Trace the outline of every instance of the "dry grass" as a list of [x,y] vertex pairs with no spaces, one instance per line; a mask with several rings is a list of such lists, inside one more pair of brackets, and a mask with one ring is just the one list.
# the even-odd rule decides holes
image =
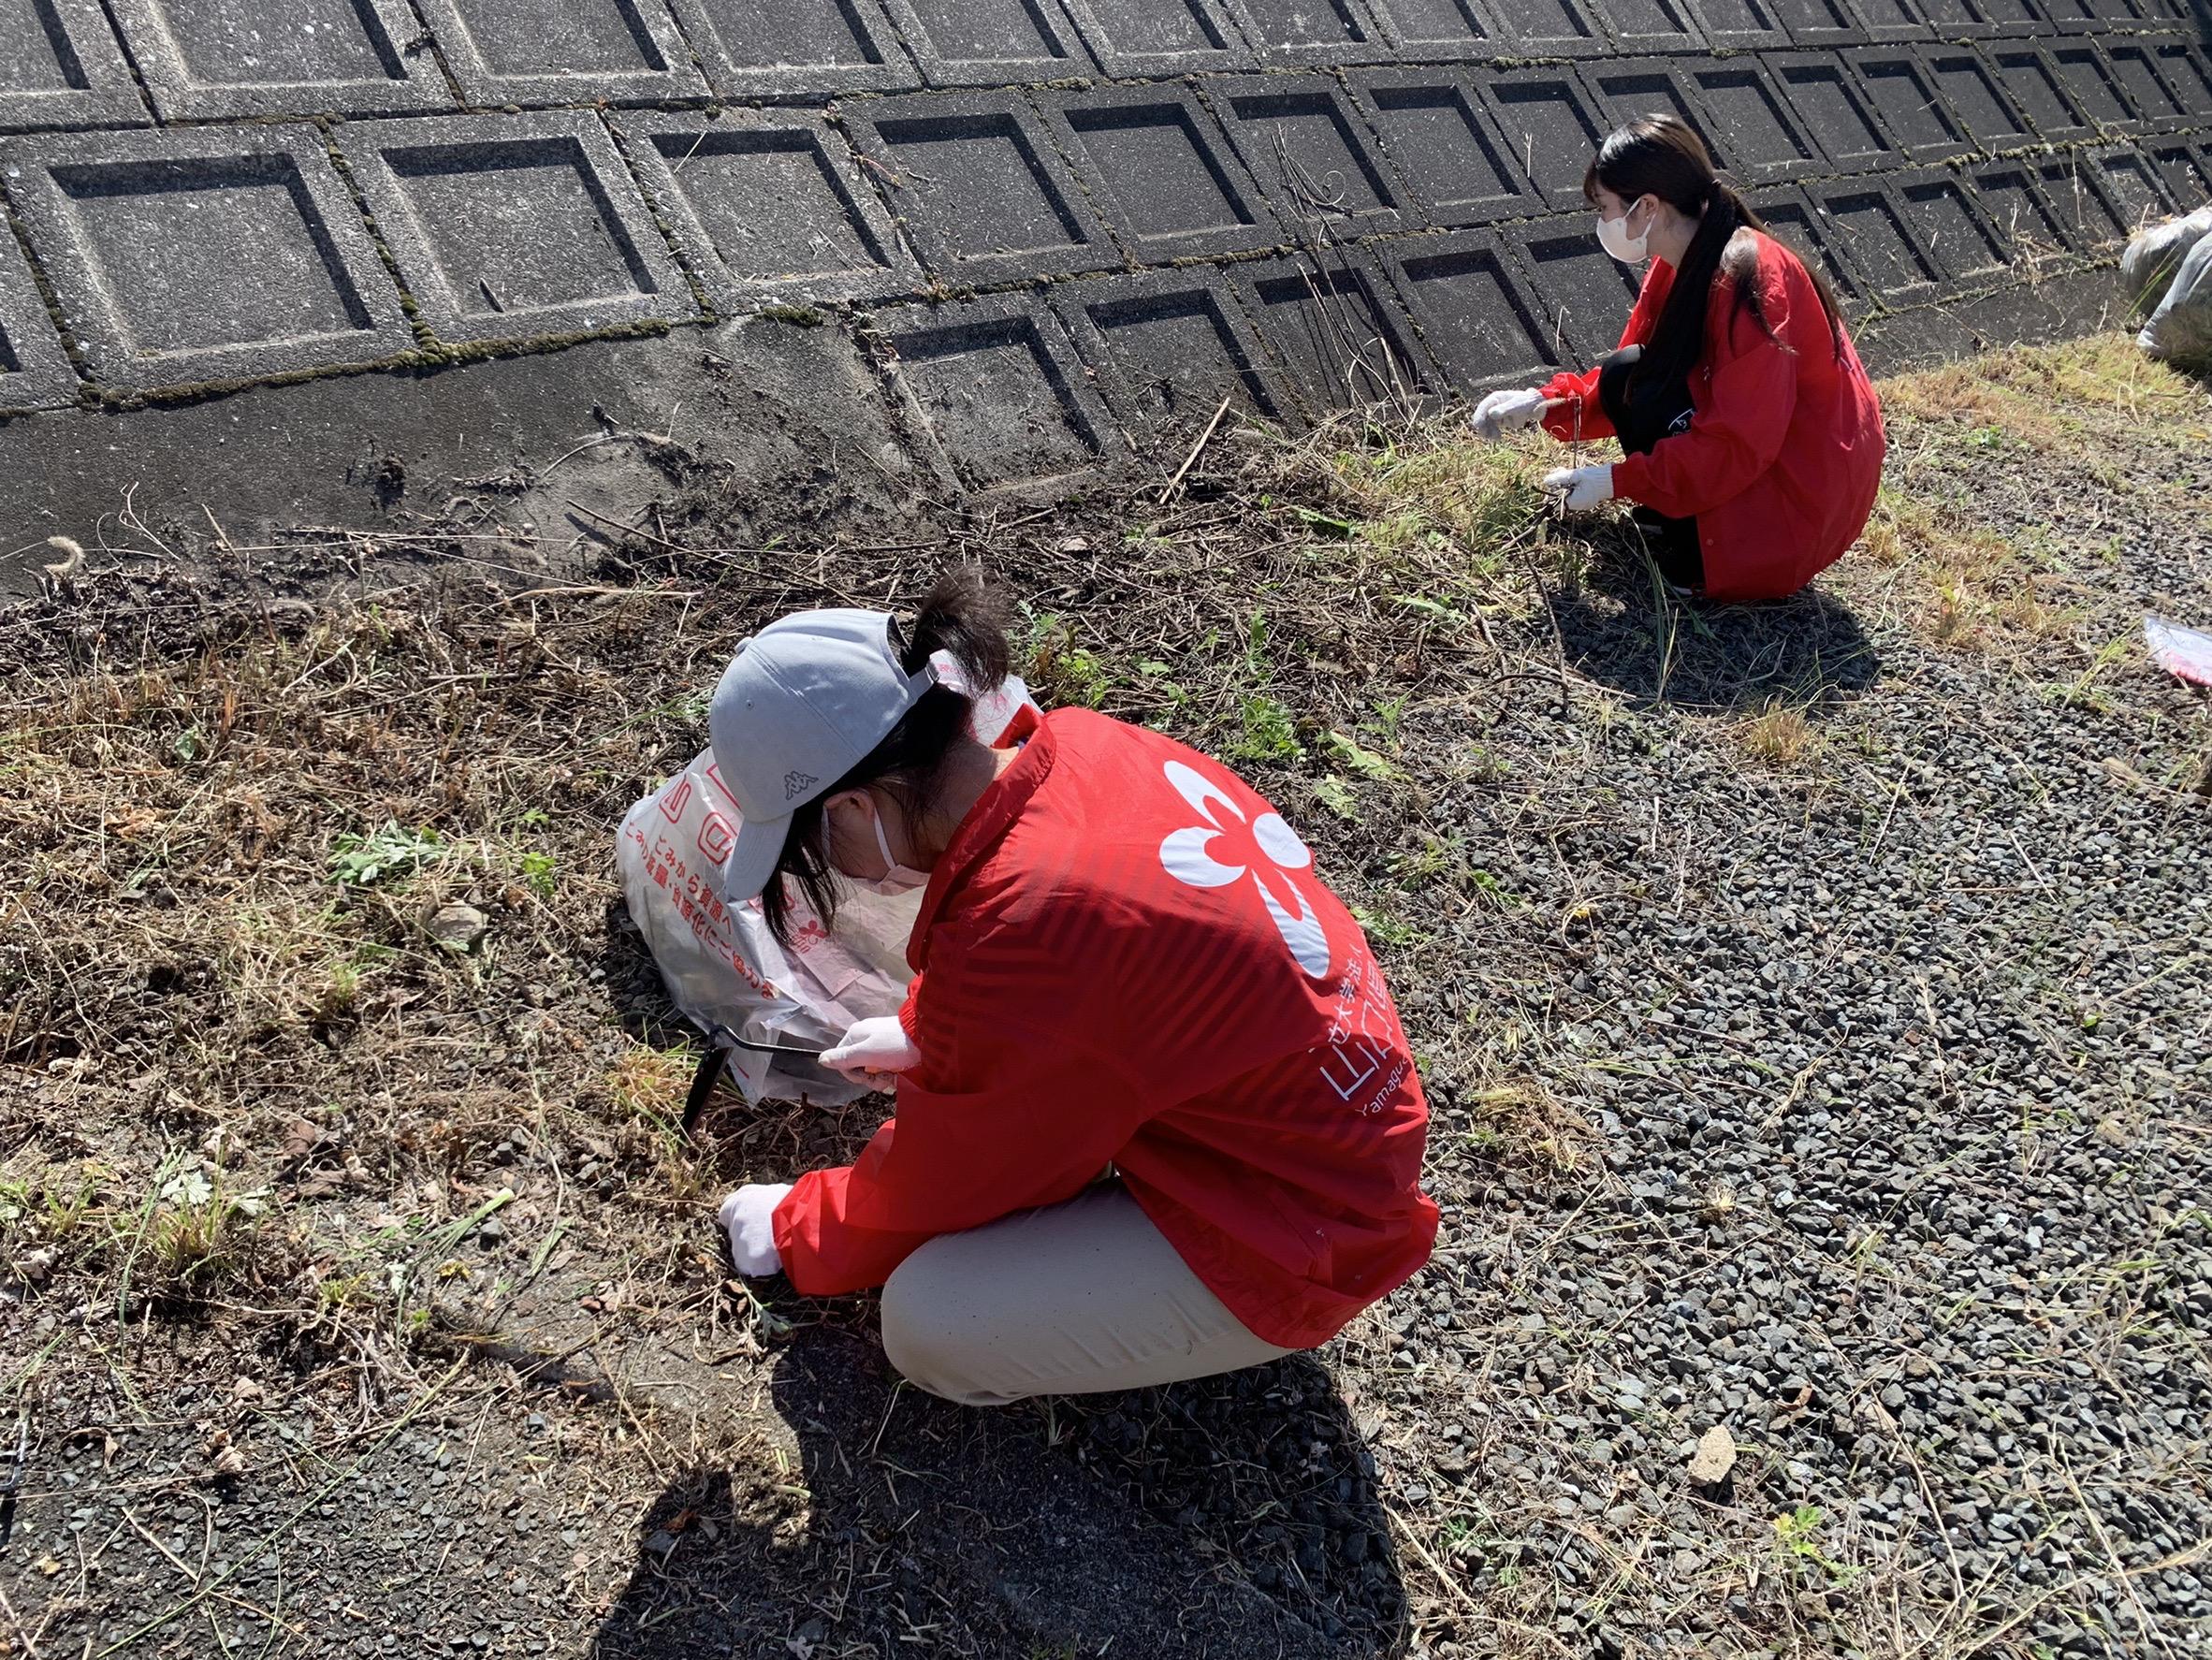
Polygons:
[[[519,1279],[573,1252],[569,1281],[641,1332],[757,1357],[769,1319],[724,1294],[698,1249],[705,1201],[727,1180],[778,1177],[847,1152],[873,1127],[866,1112],[736,1114],[720,1145],[687,1146],[675,1130],[692,1062],[620,932],[607,839],[622,810],[700,745],[699,698],[733,638],[798,604],[909,598],[927,573],[839,553],[814,564],[718,548],[669,557],[637,549],[603,582],[531,597],[439,569],[279,619],[155,582],[20,625],[0,707],[0,854],[28,877],[0,917],[0,1270],[146,1318],[220,1311],[240,1346],[304,1356],[301,1390],[333,1387],[376,1424],[433,1390],[422,1305],[433,1289],[502,1307]],[[1474,1451],[1540,1453],[1556,1395],[1594,1386],[1611,1339],[1549,1289],[1591,1193],[1612,1190],[1603,1129],[1571,1081],[1640,1065],[1603,1023],[1669,997],[1670,965],[1607,958],[1608,920],[1717,877],[1696,819],[1755,771],[1841,753],[1827,705],[1797,693],[1686,708],[1595,680],[1559,619],[1573,603],[1676,651],[1707,617],[1597,577],[1634,555],[1611,521],[1559,522],[1533,488],[1556,454],[1535,443],[1481,447],[1454,429],[1379,433],[1348,422],[1295,445],[1226,433],[1181,503],[1157,509],[1148,489],[1027,529],[974,525],[948,551],[985,559],[1029,611],[1028,672],[1048,701],[1093,704],[1232,756],[1310,832],[1388,959],[1433,1091],[1441,1171],[1464,1203],[1501,1190],[1474,1255],[1444,1257],[1455,1318],[1488,1336]],[[2013,1616],[1981,1609],[1926,1555],[1869,1536],[1851,1516],[1802,1513],[1777,1448],[1749,1447],[1737,1504],[1699,1512],[1690,1546],[1662,1500],[1608,1464],[1600,1507],[1563,1528],[1535,1461],[1419,1512],[1394,1509],[1419,1632],[1550,1656],[1562,1583],[1534,1546],[1571,1532],[1594,1565],[1581,1586],[1660,1624],[1722,1609],[1730,1643],[1797,1655],[2022,1652]],[[2016,531],[1991,529],[1971,489],[1977,458],[2119,468],[2125,444],[2203,414],[2203,392],[2106,341],[1974,361],[1889,385],[1895,473],[1864,548],[1823,583],[1869,622],[2010,657],[2086,693],[2124,618]],[[1722,763],[1678,825],[1623,814],[1604,779],[1658,724]],[[423,916],[452,901],[483,910],[491,932],[465,955],[429,940]],[[1506,1292],[1544,1311],[1572,1365],[1535,1372]],[[1392,1374],[1387,1336],[1364,1328],[1341,1371],[1373,1400]],[[463,1249],[489,1206],[523,1248],[497,1262]],[[1738,1201],[1714,1187],[1668,1226],[1728,1226]],[[671,1449],[643,1429],[604,1458],[621,1472]],[[1377,1434],[1430,1458],[1433,1425],[1385,1421]],[[162,1194],[193,1159],[205,1182]],[[1559,1001],[1595,1012],[1574,1032]]]
[[1547,1180],[1568,1180],[1588,1174],[1604,1140],[1586,1118],[1560,1099],[1555,1092],[1537,1078],[1523,1077],[1470,1088],[1462,1094],[1468,1119],[1463,1133],[1465,1147],[1477,1157],[1506,1167],[1531,1172]]
[[1893,378],[1881,388],[1887,415],[1954,428],[1994,429],[2036,450],[2058,451],[2089,426],[2143,436],[2172,436],[2178,417],[2199,442],[2206,438],[2204,387],[2189,376],[2145,357],[2130,335],[2106,333],[2045,347],[2014,347],[1978,354],[1959,362]]
[[1768,764],[1780,767],[1795,767],[1815,751],[1819,741],[1815,728],[1804,708],[1796,706],[1772,706],[1739,723],[1735,729],[1735,738],[1748,755]]
[[1914,597],[1914,625],[1939,647],[2005,653],[2072,633],[2087,617],[2076,582],[2056,575],[2021,543],[1980,526],[1972,498],[1917,493],[1902,483],[1882,489],[1861,544],[1873,560],[1898,572]]
[[1876,563],[1893,571],[1888,603],[1920,636],[1945,647],[1996,654],[2026,665],[2052,648],[2085,663],[2124,621],[2080,568],[2054,570],[2047,551],[2053,527],[2031,521],[2002,531],[1992,528],[1986,495],[1988,479],[2001,473],[2033,486],[2093,480],[2102,500],[2122,499],[2152,515],[2202,519],[2205,509],[2186,471],[2146,471],[2146,445],[2202,457],[2212,443],[2212,406],[2201,383],[2143,357],[2130,337],[2110,333],[2046,348],[2001,350],[1887,382],[1882,389],[1892,450],[1885,488],[1861,546]]

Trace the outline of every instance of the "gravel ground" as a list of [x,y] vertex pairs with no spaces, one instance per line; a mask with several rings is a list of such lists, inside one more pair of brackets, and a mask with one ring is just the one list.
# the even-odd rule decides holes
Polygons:
[[[1235,761],[1306,830],[1386,957],[1436,1107],[1431,1167],[1447,1230],[1432,1266],[1317,1357],[1168,1391],[972,1415],[894,1388],[862,1303],[756,1302],[720,1278],[706,1209],[723,1185],[851,1152],[876,1114],[722,1113],[698,1148],[668,1131],[691,1064],[622,915],[604,851],[620,808],[698,745],[699,698],[744,626],[819,597],[911,593],[928,572],[728,548],[704,511],[667,546],[632,546],[569,588],[523,599],[432,558],[300,543],[259,584],[169,563],[96,571],[5,623],[8,865],[29,873],[0,925],[0,1358],[31,1451],[0,1574],[0,1655],[822,1655],[2163,1654],[2212,1651],[2211,1252],[2212,709],[2144,658],[2144,610],[2212,625],[2212,410],[2202,386],[2140,366],[2116,337],[1892,382],[1891,485],[1863,551],[1796,603],[1711,611],[1659,605],[1613,530],[1549,522],[1529,488],[1541,451],[1475,454],[1429,430],[1218,439],[1172,506],[1145,491],[949,527],[946,555],[981,557],[1025,602],[1041,690],[1157,723]],[[473,907],[460,949],[435,943],[427,918]]]

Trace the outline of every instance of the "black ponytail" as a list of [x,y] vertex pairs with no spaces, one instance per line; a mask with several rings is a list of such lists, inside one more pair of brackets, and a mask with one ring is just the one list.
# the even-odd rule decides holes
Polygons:
[[[1665,384],[1684,378],[1704,354],[1707,305],[1713,282],[1724,274],[1733,281],[1736,303],[1747,308],[1769,337],[1781,342],[1765,312],[1756,279],[1757,247],[1753,232],[1767,233],[1765,222],[1732,185],[1718,178],[1703,141],[1679,116],[1661,114],[1638,118],[1608,136],[1585,173],[1584,197],[1595,206],[1600,185],[1627,204],[1651,195],[1697,221],[1697,228],[1676,271],[1666,300],[1631,375],[1632,382]],[[1842,333],[1840,307],[1826,277],[1808,261],[1807,270],[1825,311],[1834,350],[1841,356]]]
[[[837,877],[827,856],[825,802],[835,795],[872,785],[895,796],[911,823],[928,814],[939,797],[944,762],[970,725],[973,705],[970,695],[941,684],[930,687],[868,756],[823,793],[795,811],[781,855],[761,896],[764,915],[774,937],[788,949],[792,942],[792,897],[788,887],[795,886],[826,928],[835,922]],[[951,656],[977,695],[996,690],[1010,673],[1011,653],[1005,607],[970,568],[942,575],[926,595],[910,630],[895,630],[904,671],[915,675],[940,651]]]

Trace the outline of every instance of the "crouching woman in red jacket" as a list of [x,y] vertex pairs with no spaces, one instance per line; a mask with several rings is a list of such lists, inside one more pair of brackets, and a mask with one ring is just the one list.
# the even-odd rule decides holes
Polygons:
[[790,928],[788,882],[829,918],[842,881],[879,890],[925,888],[908,954],[916,979],[898,1015],[858,1023],[824,1063],[896,1088],[896,1110],[852,1165],[738,1189],[720,1209],[740,1274],[785,1273],[799,1292],[826,1296],[882,1286],[882,1339],[896,1368],[925,1391],[972,1405],[1150,1385],[1237,1369],[1321,1344],[1427,1260],[1439,1216],[1418,1184],[1428,1117],[1404,1036],[1369,945],[1290,826],[1232,772],[1174,741],[1082,708],[1023,716],[993,748],[970,736],[968,697],[931,679],[931,655],[949,650],[977,689],[1004,678],[1009,650],[996,608],[971,579],[950,579],[932,593],[908,634],[882,613],[838,609],[787,617],[741,645],[710,709],[716,768],[745,817],[722,875],[729,902],[759,901],[779,938]]
[[1619,436],[1623,461],[1555,471],[1543,482],[1576,511],[1624,497],[1662,572],[1676,588],[1730,601],[1791,595],[1841,556],[1861,533],[1874,502],[1886,444],[1878,401],[1825,279],[1772,237],[1740,195],[1717,178],[1701,139],[1678,117],[1658,114],[1635,121],[1608,137],[1585,176],[1584,193],[1599,212],[1598,240],[1615,259],[1650,265],[1617,350],[1597,370],[1559,375],[1539,390],[1494,392],[1477,408],[1476,430],[1488,438],[1537,422],[1564,442]]

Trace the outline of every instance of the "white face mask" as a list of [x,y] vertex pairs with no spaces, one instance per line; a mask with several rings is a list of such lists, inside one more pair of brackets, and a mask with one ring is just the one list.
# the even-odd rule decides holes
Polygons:
[[858,889],[876,895],[889,896],[909,893],[925,886],[929,880],[928,873],[899,864],[890,850],[881,816],[870,801],[870,818],[879,850],[886,867],[885,874],[876,879],[847,875],[846,880]]
[[1597,228],[1597,239],[1605,252],[1619,261],[1632,265],[1641,263],[1648,255],[1648,226],[1645,233],[1632,238],[1627,235],[1626,226],[1628,217],[1637,204],[1632,202],[1619,218],[1600,217]]

